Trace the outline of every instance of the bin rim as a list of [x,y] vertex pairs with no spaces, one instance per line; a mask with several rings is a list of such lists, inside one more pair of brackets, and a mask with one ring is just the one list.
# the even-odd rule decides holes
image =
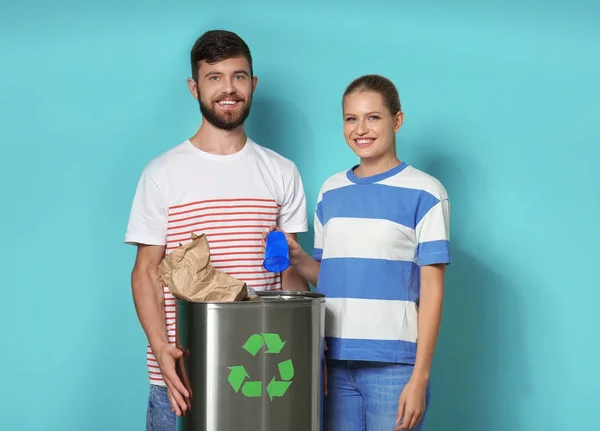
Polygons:
[[289,296],[293,296],[305,299],[309,299],[311,300],[325,298],[325,295],[321,293],[309,291],[295,291],[275,290],[273,291],[259,291],[254,293],[260,297],[266,297]]
[[[264,291],[254,292],[263,300],[247,301],[238,301],[226,302],[214,301],[194,302],[183,299],[176,298],[178,304],[182,304],[193,307],[226,308],[235,307],[268,307],[276,305],[279,306],[291,306],[314,303],[314,301],[325,302],[325,295],[321,293],[309,291],[277,291]],[[267,298],[276,298],[281,296],[286,297],[295,297],[292,299],[271,300]]]

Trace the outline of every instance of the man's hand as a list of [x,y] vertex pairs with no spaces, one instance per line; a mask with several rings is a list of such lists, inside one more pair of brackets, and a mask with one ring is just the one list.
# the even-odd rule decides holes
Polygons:
[[398,424],[394,431],[413,429],[421,420],[425,411],[426,403],[426,394],[427,382],[419,382],[411,379],[407,384],[401,394],[399,400],[399,405],[396,423]]
[[182,416],[192,407],[189,399],[191,395],[182,382],[179,377],[176,370],[176,365],[177,361],[181,361],[183,356],[183,352],[174,346],[169,344],[163,344],[157,348],[154,354],[157,359],[163,378],[167,387],[169,399],[173,410],[178,416]]

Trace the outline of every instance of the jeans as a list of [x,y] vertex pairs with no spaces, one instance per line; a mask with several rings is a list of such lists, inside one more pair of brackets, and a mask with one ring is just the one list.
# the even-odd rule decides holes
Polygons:
[[176,431],[176,414],[172,411],[170,402],[167,393],[167,388],[156,385],[150,385],[150,390],[146,421],[146,431]]
[[[324,431],[392,431],[396,428],[399,396],[412,375],[413,365],[360,361],[347,361],[327,360],[327,382],[328,394],[324,399]],[[428,382],[426,393],[426,413],[430,404],[431,388]],[[425,418],[425,413],[422,419],[412,431],[422,431]]]

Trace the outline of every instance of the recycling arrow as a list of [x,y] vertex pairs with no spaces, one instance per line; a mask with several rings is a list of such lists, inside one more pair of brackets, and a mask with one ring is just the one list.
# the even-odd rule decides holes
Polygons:
[[249,375],[243,366],[231,366],[233,367],[228,367],[230,371],[228,378],[228,381],[236,393],[238,392],[242,385],[245,379],[249,377]]
[[274,397],[282,397],[287,391],[292,382],[281,381],[277,381],[274,377],[267,386],[266,390],[272,402]]
[[280,336],[277,334],[263,333],[262,336],[268,349],[266,353],[275,354],[280,353],[286,343],[286,342],[281,340]]
[[286,393],[292,382],[291,381],[294,376],[294,369],[293,364],[291,360],[286,360],[278,364],[279,373],[282,380],[279,381],[274,377],[267,386],[266,390],[271,400],[275,397],[282,397]]
[[262,334],[253,334],[253,335],[249,337],[245,344],[243,346],[244,349],[254,357],[263,346],[264,344],[263,336],[260,335]]
[[[263,392],[263,382],[259,381],[245,380],[251,378],[243,365],[239,365],[229,367],[228,382],[236,393],[240,392],[246,397],[260,397]],[[282,341],[280,335],[275,333],[257,333],[250,336],[246,341],[242,347],[252,356],[256,356],[261,349],[266,346],[265,354],[279,354],[285,346],[286,341]],[[280,380],[274,376],[266,387],[266,391],[272,401],[276,397],[283,397],[291,385],[294,374],[293,360],[289,359],[278,363],[278,368]]]
[[260,397],[262,393],[262,382],[260,381],[249,381],[245,382],[242,388],[242,392],[244,396],[249,397]]
[[294,370],[293,363],[291,359],[289,359],[278,364],[278,368],[280,373],[281,378],[284,380],[291,380],[294,376]]

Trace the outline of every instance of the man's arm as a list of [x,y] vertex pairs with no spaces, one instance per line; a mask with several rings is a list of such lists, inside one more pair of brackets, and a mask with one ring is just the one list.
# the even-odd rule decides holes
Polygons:
[[[282,290],[293,291],[310,291],[309,286],[307,281],[298,271],[292,264],[289,268],[282,272]],[[297,234],[287,234],[297,241]]]
[[131,276],[132,291],[137,314],[143,329],[149,341],[151,349],[155,351],[163,345],[168,343],[167,331],[165,322],[164,299],[162,285],[158,278],[158,266],[164,257],[165,250],[165,246],[147,245],[139,245],[137,251],[136,259]]
[[131,278],[133,296],[137,314],[144,331],[147,337],[152,351],[159,365],[164,380],[168,390],[168,395],[173,409],[178,416],[184,414],[189,407],[189,400],[190,394],[181,381],[176,371],[176,360],[182,357],[183,353],[174,346],[169,344],[165,319],[163,288],[158,278],[158,267],[165,255],[165,246],[149,245],[138,245],[137,255]]

